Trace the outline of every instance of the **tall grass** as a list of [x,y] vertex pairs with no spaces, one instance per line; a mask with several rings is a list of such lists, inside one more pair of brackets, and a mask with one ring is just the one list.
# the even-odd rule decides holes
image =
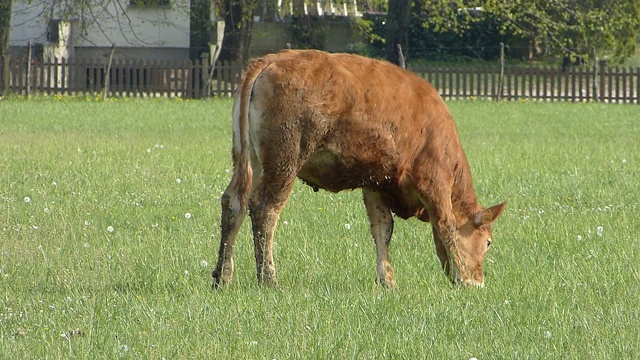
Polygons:
[[485,289],[451,288],[437,263],[428,226],[414,220],[397,220],[391,253],[399,288],[390,292],[375,285],[375,253],[359,192],[317,193],[298,183],[281,217],[276,236],[275,255],[280,287],[275,289],[257,286],[248,220],[243,227],[237,244],[235,281],[227,289],[210,290],[210,273],[216,259],[220,207],[219,198],[230,177],[230,101],[122,100],[106,103],[63,98],[0,101],[0,358],[396,358],[639,358],[640,346],[638,281],[640,277],[639,207],[640,133],[636,107],[575,104],[456,102],[450,103],[473,172],[477,194],[485,206],[508,200],[508,209],[495,225],[494,244],[486,260],[487,273]]

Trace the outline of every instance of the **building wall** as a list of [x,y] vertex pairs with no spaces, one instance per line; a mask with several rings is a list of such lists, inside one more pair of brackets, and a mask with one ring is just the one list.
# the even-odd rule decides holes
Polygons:
[[[101,53],[115,44],[118,49],[117,56],[126,56],[127,49],[131,49],[135,56],[140,57],[144,56],[140,49],[161,47],[171,49],[167,52],[173,57],[175,49],[187,49],[188,55],[189,41],[189,0],[172,0],[169,7],[138,7],[129,5],[130,0],[111,0],[105,8],[98,7],[84,13],[84,18],[80,13],[70,14],[63,14],[56,7],[52,13],[50,2],[39,1],[13,0],[10,45],[14,47],[24,47],[30,42],[34,44],[47,44],[49,39],[47,37],[50,13],[56,19],[68,20],[72,25],[70,45],[75,48],[75,55],[79,57],[97,52]],[[177,51],[176,54],[181,54],[185,51]]]
[[[70,27],[70,31],[59,29],[58,43],[49,42],[47,34],[52,1],[13,0],[12,27],[10,42],[14,54],[24,53],[29,42],[47,50],[42,53],[57,57],[73,57],[93,60],[102,59],[109,54],[112,44],[116,46],[115,59],[156,60],[180,60],[189,58],[190,35],[189,30],[189,16],[190,0],[171,0],[171,5],[167,7],[138,7],[129,5],[130,0],[108,0],[105,8],[98,7],[87,13],[94,13],[95,17],[87,15],[83,18],[76,14],[62,14],[55,7],[52,19],[63,19],[60,23]],[[313,16],[313,46],[319,49],[330,51],[344,51],[350,43],[357,41],[348,20],[343,17],[323,17]],[[290,47],[300,47],[296,42],[291,25],[286,22],[259,22],[254,23],[251,47],[251,56],[256,57]]]
[[[353,29],[347,18],[316,18],[313,21],[313,30],[312,41],[317,49],[333,52],[343,52],[347,50],[350,45],[359,41],[364,41]],[[293,48],[299,47],[295,42],[292,26],[284,22],[258,22],[253,24],[253,29],[250,53],[252,57],[256,57],[288,48],[288,44]]]
[[291,44],[292,38],[291,31],[284,22],[257,22],[253,24],[252,31],[250,55],[252,57],[258,57],[284,49],[288,47],[287,43]]

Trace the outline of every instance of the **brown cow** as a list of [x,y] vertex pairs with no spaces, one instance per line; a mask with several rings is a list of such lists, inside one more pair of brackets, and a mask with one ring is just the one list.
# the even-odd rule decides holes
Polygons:
[[334,192],[349,189],[361,188],[377,252],[377,274],[382,285],[393,287],[395,283],[388,252],[393,229],[393,213],[404,219],[415,217],[432,225],[437,254],[443,268],[453,281],[471,285],[484,286],[482,263],[491,242],[491,224],[503,210],[504,203],[485,209],[477,203],[469,167],[458,137],[456,127],[446,105],[432,85],[411,73],[389,63],[348,54],[331,54],[318,51],[285,51],[255,60],[248,68],[236,93],[233,108],[233,177],[222,197],[221,236],[218,263],[212,274],[214,287],[231,282],[233,273],[233,247],[242,222],[249,208],[252,225],[258,282],[276,285],[276,277],[272,249],[274,229],[297,177],[315,189],[321,188]]

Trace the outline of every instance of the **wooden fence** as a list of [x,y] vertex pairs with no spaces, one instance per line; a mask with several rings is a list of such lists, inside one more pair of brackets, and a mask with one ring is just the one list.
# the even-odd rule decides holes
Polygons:
[[[8,75],[5,79],[5,87],[10,93],[26,95],[31,94],[96,95],[108,89],[106,96],[167,97],[200,98],[209,96],[224,97],[231,96],[243,70],[242,66],[225,62],[216,64],[213,70],[200,60],[175,62],[161,61],[150,61],[114,60],[108,72],[104,60],[89,61],[80,59],[68,60],[64,59],[41,62],[32,60],[30,65],[24,57],[8,60]],[[513,100],[526,99],[540,101],[561,101],[582,102],[591,101],[640,104],[640,68],[609,67],[602,61],[598,67],[573,67],[564,72],[555,67],[519,66],[507,66],[501,71],[499,66],[478,65],[468,66],[432,66],[410,67],[409,69],[432,83],[445,99],[468,99]]]
[[167,97],[200,98],[210,95],[224,97],[231,95],[242,71],[242,67],[226,62],[217,63],[211,77],[211,70],[205,61],[204,65],[200,60],[170,61],[148,61],[114,60],[109,68],[104,61],[79,59],[54,59],[50,61],[35,61],[27,62],[25,58],[9,59],[5,88],[11,93],[23,95],[35,94],[88,95],[100,95],[107,89],[107,96],[134,97]]
[[602,61],[596,70],[592,67],[572,67],[564,72],[558,67],[516,66],[505,66],[502,75],[499,66],[431,66],[411,68],[409,69],[431,82],[440,92],[444,99],[466,99],[470,98],[515,100],[524,99],[542,101],[567,101],[576,102],[595,101],[611,103],[625,103],[640,104],[640,68],[609,67]]

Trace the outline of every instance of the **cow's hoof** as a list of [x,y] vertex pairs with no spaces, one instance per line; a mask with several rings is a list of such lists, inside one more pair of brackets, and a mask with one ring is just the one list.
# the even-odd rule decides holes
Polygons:
[[396,286],[394,279],[385,279],[377,278],[376,281],[377,284],[384,288],[391,289],[395,288]]
[[213,270],[212,274],[212,289],[217,289],[223,287],[232,281],[229,279],[225,279],[221,276],[221,272],[217,270]]

